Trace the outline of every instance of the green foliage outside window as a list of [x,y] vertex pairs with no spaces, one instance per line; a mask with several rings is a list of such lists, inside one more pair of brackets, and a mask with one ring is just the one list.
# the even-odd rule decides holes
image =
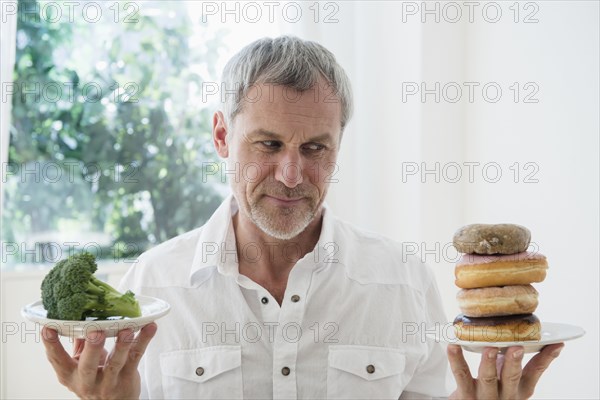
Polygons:
[[[106,258],[135,256],[148,247],[203,224],[221,201],[226,189],[216,174],[206,174],[219,162],[211,146],[212,109],[200,101],[202,82],[214,81],[217,76],[214,66],[222,36],[204,28],[201,50],[189,48],[188,40],[200,27],[190,19],[184,2],[172,1],[154,3],[163,13],[145,13],[143,8],[127,21],[102,21],[94,24],[83,20],[52,22],[21,11],[39,8],[44,2],[19,1],[17,41],[7,181],[2,183],[5,194],[2,240],[18,245],[10,247],[9,263],[45,261],[31,256],[30,238],[71,229],[81,232],[78,246],[83,247],[88,240],[86,232],[99,232],[110,238],[98,255]],[[58,241],[63,250],[69,245]]]

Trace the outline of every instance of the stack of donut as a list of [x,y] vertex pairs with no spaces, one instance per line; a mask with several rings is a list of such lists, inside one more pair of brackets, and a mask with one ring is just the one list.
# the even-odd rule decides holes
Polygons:
[[461,228],[454,234],[453,243],[458,252],[464,253],[455,266],[456,285],[461,289],[457,295],[458,303],[462,313],[454,319],[454,328],[458,339],[470,341],[503,342],[537,340],[541,339],[541,325],[539,319],[533,314],[538,304],[538,294],[531,283],[544,281],[548,267],[546,257],[541,254],[527,251],[531,236],[530,231],[523,226],[512,224],[473,224]]

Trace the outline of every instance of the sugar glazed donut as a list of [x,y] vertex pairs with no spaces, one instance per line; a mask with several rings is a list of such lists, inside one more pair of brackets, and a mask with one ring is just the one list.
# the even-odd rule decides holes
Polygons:
[[514,224],[471,224],[461,228],[454,234],[453,243],[456,249],[461,253],[490,255],[495,254],[512,254],[522,252],[528,248],[531,237],[530,231],[525,227]]

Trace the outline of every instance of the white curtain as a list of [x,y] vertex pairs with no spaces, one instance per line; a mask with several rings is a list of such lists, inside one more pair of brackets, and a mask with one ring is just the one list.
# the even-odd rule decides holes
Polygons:
[[[599,372],[598,357],[586,357],[586,353],[599,355],[598,304],[599,181],[599,78],[599,2],[576,1],[506,2],[490,2],[484,16],[485,1],[473,13],[474,22],[469,22],[468,8],[460,2],[425,2],[355,1],[338,3],[337,23],[315,23],[310,17],[293,24],[282,24],[282,31],[322,43],[333,52],[352,79],[356,112],[344,136],[339,159],[339,183],[332,183],[328,200],[337,215],[356,224],[404,242],[416,255],[433,267],[449,320],[459,312],[455,299],[454,264],[458,255],[450,245],[455,229],[469,223],[519,223],[530,228],[536,248],[548,257],[550,266],[547,279],[535,287],[541,295],[537,314],[542,321],[558,321],[585,327],[586,337],[567,344],[562,356],[545,374],[536,391],[537,398],[598,398],[598,387],[593,385]],[[462,87],[463,100],[452,104],[450,91],[437,102],[432,93],[422,102],[420,94],[403,99],[401,85],[415,83],[433,90],[436,82]],[[497,103],[483,99],[482,88],[487,82],[502,88],[502,97]],[[581,299],[581,293],[590,294],[589,308],[574,309],[566,298]],[[422,8],[447,10],[436,23],[434,13],[424,13]],[[449,21],[456,6],[462,9],[462,19],[455,23]],[[465,81],[478,83],[471,103]],[[502,8],[501,19],[494,23],[496,7]],[[468,357],[473,369],[478,365],[478,357]],[[463,176],[453,183],[457,165]],[[502,175],[495,181],[496,167]],[[538,102],[525,102],[525,95]]]
[[[361,226],[400,240],[418,242],[431,238],[431,231],[438,232],[452,229],[464,217],[461,185],[443,187],[422,184],[418,176],[409,176],[411,169],[428,159],[462,160],[464,150],[461,138],[464,134],[464,113],[460,105],[444,109],[411,98],[403,101],[402,94],[403,84],[428,80],[455,79],[463,75],[463,57],[452,57],[444,61],[444,69],[432,69],[428,67],[440,53],[434,42],[442,26],[426,26],[417,18],[411,18],[402,23],[403,3],[380,1],[336,2],[338,8],[334,15],[338,22],[324,23],[324,16],[334,10],[321,8],[320,23],[314,23],[314,13],[295,24],[282,24],[282,31],[319,42],[332,51],[350,76],[355,98],[355,114],[345,132],[339,158],[339,171],[335,176],[340,182],[331,184],[328,202],[339,216]],[[454,212],[442,219],[433,217],[426,211],[430,196],[445,197]],[[448,52],[464,53],[464,27],[444,32],[449,44]]]
[[[0,25],[0,82],[2,86],[2,94],[3,98],[0,102],[0,160],[2,168],[2,174],[4,174],[6,164],[8,160],[9,132],[12,98],[7,92],[6,87],[12,82],[13,76],[13,71],[15,59],[17,14],[16,12],[17,2],[8,2],[2,5],[2,21]],[[4,195],[2,190],[0,190],[0,215],[3,209],[3,199]],[[6,12],[14,5],[14,13]],[[4,180],[4,175],[1,179]]]

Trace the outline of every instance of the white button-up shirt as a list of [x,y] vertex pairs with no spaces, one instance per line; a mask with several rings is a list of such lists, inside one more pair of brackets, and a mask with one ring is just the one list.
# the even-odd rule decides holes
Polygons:
[[[447,359],[441,346],[429,340],[425,333],[437,323],[446,323],[434,277],[428,267],[415,258],[404,256],[399,244],[379,235],[362,231],[334,217],[325,204],[320,238],[314,249],[297,262],[290,272],[281,307],[266,289],[239,272],[232,217],[238,210],[236,200],[230,195],[204,226],[169,240],[142,254],[123,279],[120,288],[163,299],[172,305],[170,313],[158,321],[158,332],[148,347],[140,366],[143,398],[250,399],[268,399],[308,398],[312,399],[357,398],[396,399],[414,394],[430,397],[446,396]],[[260,257],[255,246],[247,246],[248,255]]]

